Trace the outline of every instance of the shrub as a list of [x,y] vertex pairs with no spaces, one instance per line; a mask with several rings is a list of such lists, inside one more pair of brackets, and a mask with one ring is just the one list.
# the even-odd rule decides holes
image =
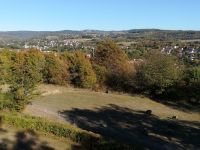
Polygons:
[[11,94],[4,93],[0,93],[0,110],[2,110],[7,109],[13,107],[11,106],[12,104],[12,100],[11,102],[12,96]]

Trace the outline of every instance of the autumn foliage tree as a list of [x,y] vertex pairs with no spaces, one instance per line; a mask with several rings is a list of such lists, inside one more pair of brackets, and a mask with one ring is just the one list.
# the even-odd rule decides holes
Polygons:
[[96,82],[96,76],[95,72],[94,72],[90,61],[89,58],[86,57],[86,54],[78,51],[77,52],[71,53],[64,53],[63,57],[69,64],[70,77],[71,83],[77,87],[86,88],[90,88],[94,86]]
[[9,82],[11,90],[17,103],[19,107],[18,109],[23,109],[23,103],[25,103],[27,99],[31,96],[37,84],[41,81],[42,81],[42,72],[44,64],[44,58],[42,53],[37,50],[31,49],[33,50],[27,51],[22,51],[15,53],[15,54],[12,60],[11,71],[10,82]]
[[0,84],[5,84],[9,81],[10,73],[11,73],[10,71],[12,62],[11,61],[15,53],[11,51],[5,49],[1,51],[0,54]]
[[45,66],[43,72],[43,79],[45,83],[52,84],[63,85],[67,85],[69,80],[68,65],[65,61],[63,61],[59,55],[54,53],[49,53],[51,54],[45,54]]
[[97,44],[97,47],[95,51],[93,62],[97,65],[102,66],[100,67],[105,67],[107,71],[106,78],[106,84],[111,87],[117,90],[117,89],[122,90],[129,90],[129,89],[131,85],[131,76],[133,76],[133,72],[134,70],[133,65],[131,65],[129,64],[129,60],[127,56],[123,50],[121,50],[119,46],[112,41],[112,39],[105,39]]

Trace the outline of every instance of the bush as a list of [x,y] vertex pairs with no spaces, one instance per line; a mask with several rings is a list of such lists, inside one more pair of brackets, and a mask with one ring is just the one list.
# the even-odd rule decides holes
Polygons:
[[14,94],[14,98],[17,100],[24,100],[25,98],[25,92],[24,88],[20,87],[22,88],[17,89]]
[[13,95],[9,93],[0,93],[0,110],[4,110],[7,109],[11,110],[15,110],[15,101],[13,99]]

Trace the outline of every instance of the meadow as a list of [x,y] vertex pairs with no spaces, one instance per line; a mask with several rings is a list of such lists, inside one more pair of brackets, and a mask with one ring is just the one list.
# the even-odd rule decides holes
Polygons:
[[[24,112],[26,114],[47,118],[54,121],[72,125],[79,128],[99,134],[104,137],[110,138],[129,144],[138,144],[148,148],[155,149],[195,149],[199,148],[198,138],[200,135],[200,116],[199,112],[194,112],[187,110],[179,110],[152,100],[146,97],[138,95],[131,95],[114,92],[104,93],[106,92],[96,92],[85,89],[76,89],[76,88],[48,85],[40,85],[39,90],[42,94],[38,97],[34,98],[26,108]],[[152,115],[150,116],[145,114],[145,110],[152,110]],[[178,118],[173,119],[173,115]]]

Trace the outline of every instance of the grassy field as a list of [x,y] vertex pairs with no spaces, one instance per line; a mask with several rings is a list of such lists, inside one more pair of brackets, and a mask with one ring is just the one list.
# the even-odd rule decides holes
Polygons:
[[[140,96],[133,96],[126,94],[115,93],[93,92],[89,90],[69,88],[49,85],[40,85],[39,90],[42,94],[38,97],[32,100],[30,104],[23,113],[51,119],[57,122],[63,122],[69,124],[69,123],[80,128],[97,133],[105,137],[113,138],[113,139],[130,144],[137,144],[142,145],[151,149],[161,149],[165,150],[172,149],[191,149],[191,150],[200,148],[200,144],[198,140],[200,136],[200,116],[199,112],[194,112],[183,110],[173,108],[154,101],[148,98]],[[153,111],[151,116],[145,115],[145,111],[149,109]],[[171,119],[173,115],[178,117],[178,119]]]
[[21,113],[4,111],[0,111],[0,150],[58,150],[62,149],[71,150],[81,150],[86,149],[97,150],[108,149],[121,150],[121,149],[125,150],[129,150],[134,148],[134,150],[144,150],[144,146],[138,144],[128,145],[122,142],[120,142],[110,138],[105,138],[102,136],[89,131],[83,130],[77,127],[64,123],[59,123],[56,121],[51,121],[47,119],[39,117],[29,116],[31,115],[25,115]]
[[[44,133],[39,132],[35,132],[30,134],[27,133],[31,133],[28,130],[15,128],[15,127],[7,125],[5,125],[1,128],[0,129],[0,149],[7,150],[14,149],[20,149],[20,144],[19,144],[23,139],[23,135],[26,136],[26,144],[23,144],[23,146],[26,146],[31,147],[32,144],[34,147],[34,143],[36,143],[42,147],[47,150],[75,150],[75,149],[79,150],[83,149],[80,145],[73,142],[68,139],[62,138],[52,135]],[[6,144],[6,148],[4,147]]]
[[42,92],[42,96],[36,98],[32,100],[32,105],[29,105],[25,111],[25,113],[32,114],[43,117],[47,117],[55,119],[55,117],[60,120],[64,120],[60,116],[58,112],[66,111],[69,110],[73,110],[74,108],[81,109],[89,109],[94,111],[107,106],[114,105],[127,108],[132,109],[136,111],[145,111],[149,109],[152,110],[153,114],[163,119],[169,118],[173,116],[178,116],[179,120],[196,121],[200,121],[200,114],[198,113],[181,111],[177,109],[175,109],[154,101],[148,98],[140,96],[133,96],[125,94],[113,93],[108,94],[101,92],[95,92],[83,89],[78,89],[62,87],[49,85],[40,85],[40,91]]

